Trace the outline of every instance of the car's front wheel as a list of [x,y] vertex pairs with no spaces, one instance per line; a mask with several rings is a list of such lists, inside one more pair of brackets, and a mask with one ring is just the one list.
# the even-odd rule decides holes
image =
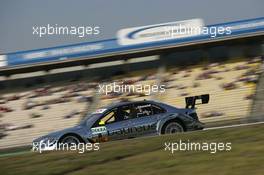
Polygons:
[[184,128],[183,127],[179,122],[173,121],[168,123],[164,126],[163,133],[164,134],[173,134],[177,133],[184,132]]
[[81,142],[77,137],[72,135],[68,135],[68,136],[63,137],[60,142],[61,143],[70,145],[74,144],[77,145]]

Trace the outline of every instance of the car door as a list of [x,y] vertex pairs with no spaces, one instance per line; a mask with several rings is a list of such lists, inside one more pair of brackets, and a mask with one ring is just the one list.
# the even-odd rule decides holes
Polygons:
[[130,115],[130,105],[124,105],[119,107],[118,107],[111,110],[105,113],[97,122],[91,129],[92,131],[94,140],[101,142],[103,141],[116,140],[130,138],[130,134],[131,134],[129,127],[130,127],[129,119]]
[[159,113],[153,113],[156,111],[153,111],[153,105],[149,103],[135,103],[133,106],[133,117],[130,121],[130,124],[133,129],[134,133],[133,132],[133,137],[145,136],[150,135],[158,133],[157,132],[156,128],[159,117]]

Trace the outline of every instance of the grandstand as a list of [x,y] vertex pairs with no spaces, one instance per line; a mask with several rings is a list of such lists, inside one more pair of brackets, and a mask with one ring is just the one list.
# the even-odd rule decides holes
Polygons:
[[57,87],[47,86],[46,87],[28,90],[24,89],[23,91],[12,93],[8,93],[1,96],[1,126],[6,132],[7,136],[1,142],[1,146],[6,145],[13,145],[29,143],[34,138],[42,134],[45,134],[49,132],[71,126],[77,123],[80,119],[84,112],[92,101],[93,85],[91,84],[78,83],[78,84],[65,85]]
[[[21,88],[19,91],[6,93],[1,96],[1,127],[3,128],[5,136],[1,139],[0,147],[17,146],[28,144],[35,138],[44,134],[57,130],[72,126],[78,123],[92,105],[96,103],[95,107],[100,107],[123,100],[135,100],[152,99],[161,101],[176,106],[185,107],[184,97],[205,93],[209,93],[211,97],[210,103],[202,106],[198,106],[197,112],[202,122],[209,122],[223,120],[227,120],[246,117],[250,115],[251,108],[256,88],[256,84],[261,73],[262,57],[256,57],[249,59],[231,59],[224,62],[212,63],[202,63],[184,68],[176,65],[161,72],[157,69],[134,71],[120,75],[114,76],[110,79],[98,81],[86,79],[63,81],[63,83],[46,84],[41,87]],[[166,89],[165,93],[149,94],[151,95],[141,94],[98,94],[98,83],[121,82],[125,84],[140,84],[151,85],[159,83],[165,85]],[[96,94],[99,95],[97,101],[95,100]]]
[[[197,111],[203,122],[221,120],[225,120],[249,116],[252,102],[255,93],[256,85],[260,72],[259,68],[261,64],[261,59],[255,59],[253,60],[242,60],[235,62],[216,63],[207,65],[198,65],[194,67],[188,68],[182,71],[169,70],[164,76],[164,81],[168,81],[168,87],[169,87],[166,94],[161,96],[162,101],[178,106],[184,107],[185,105],[182,98],[186,96],[193,96],[199,94],[210,93],[210,103],[206,105],[198,106]],[[169,82],[165,77],[170,77]]]

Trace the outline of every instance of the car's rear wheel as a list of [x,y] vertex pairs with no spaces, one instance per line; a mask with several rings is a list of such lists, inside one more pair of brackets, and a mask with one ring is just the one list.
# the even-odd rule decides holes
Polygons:
[[177,133],[184,132],[184,130],[183,126],[179,123],[175,121],[174,121],[167,123],[164,127],[163,133],[166,134],[173,134]]

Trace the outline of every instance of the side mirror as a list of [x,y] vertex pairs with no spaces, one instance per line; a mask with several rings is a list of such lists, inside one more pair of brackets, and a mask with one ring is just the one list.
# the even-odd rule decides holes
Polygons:
[[100,119],[99,125],[105,125],[105,122],[101,120]]

